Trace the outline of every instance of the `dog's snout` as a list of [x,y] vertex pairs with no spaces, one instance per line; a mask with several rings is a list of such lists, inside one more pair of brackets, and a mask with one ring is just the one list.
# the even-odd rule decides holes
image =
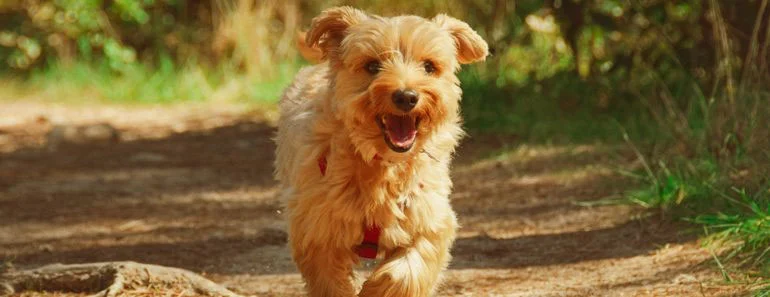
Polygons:
[[417,92],[411,89],[407,89],[403,90],[398,90],[393,93],[392,99],[397,108],[405,112],[411,111],[417,104],[419,100],[419,96]]

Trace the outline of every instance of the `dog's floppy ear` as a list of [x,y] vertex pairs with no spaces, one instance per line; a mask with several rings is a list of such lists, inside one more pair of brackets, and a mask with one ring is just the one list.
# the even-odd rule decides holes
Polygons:
[[310,29],[306,35],[306,44],[311,47],[319,48],[323,53],[323,58],[328,58],[337,48],[346,34],[346,30],[351,26],[360,22],[368,18],[368,17],[363,11],[347,6],[328,8],[322,12],[312,20]]
[[487,43],[466,23],[455,18],[440,13],[431,20],[450,33],[454,40],[457,51],[457,59],[462,65],[484,60],[487,56],[489,51]]
[[306,32],[298,32],[297,35],[296,45],[298,50],[303,57],[309,62],[315,64],[320,62],[323,58],[323,53],[319,48],[310,46],[307,43]]

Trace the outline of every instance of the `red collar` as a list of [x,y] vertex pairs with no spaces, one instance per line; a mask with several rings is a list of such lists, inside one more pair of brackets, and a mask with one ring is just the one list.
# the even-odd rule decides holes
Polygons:
[[[364,237],[361,244],[356,249],[358,255],[363,258],[373,259],[377,257],[378,246],[381,229],[377,226],[367,226],[364,231]],[[323,156],[318,159],[318,166],[320,171],[322,175],[325,175],[327,168],[327,160],[325,156]],[[379,160],[382,158],[378,155],[375,155],[374,160]]]

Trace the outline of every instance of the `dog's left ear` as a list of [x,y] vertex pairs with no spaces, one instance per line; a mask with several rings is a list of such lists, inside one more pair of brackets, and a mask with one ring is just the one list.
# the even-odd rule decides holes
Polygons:
[[455,18],[440,13],[431,20],[450,33],[454,40],[457,51],[457,59],[462,65],[484,60],[487,56],[489,52],[487,43],[466,23]]
[[323,59],[328,58],[335,53],[340,44],[344,38],[348,28],[369,18],[363,11],[347,6],[343,6],[326,9],[319,15],[312,20],[310,29],[307,33],[305,42],[308,46],[319,48],[323,54]]

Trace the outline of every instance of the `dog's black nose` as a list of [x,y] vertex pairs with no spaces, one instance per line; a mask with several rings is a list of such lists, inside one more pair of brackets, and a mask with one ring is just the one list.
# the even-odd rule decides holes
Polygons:
[[411,89],[407,89],[403,90],[398,90],[393,93],[392,99],[397,108],[405,112],[411,111],[417,104],[419,100],[419,96],[417,92]]

